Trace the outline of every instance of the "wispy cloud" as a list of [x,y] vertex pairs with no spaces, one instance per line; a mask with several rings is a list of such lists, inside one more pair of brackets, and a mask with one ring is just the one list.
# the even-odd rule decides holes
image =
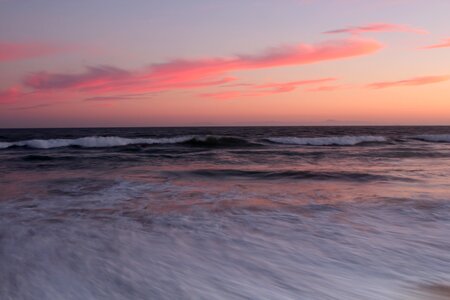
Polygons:
[[399,24],[383,23],[373,23],[368,25],[360,26],[353,26],[334,30],[323,32],[326,34],[337,34],[341,33],[360,34],[370,32],[406,32],[418,34],[427,34],[428,32],[422,29],[412,27],[408,25]]
[[178,59],[158,64],[154,64],[140,71],[129,71],[109,66],[89,67],[85,72],[74,74],[40,72],[29,75],[24,79],[23,84],[26,88],[34,90],[74,90],[91,93],[95,96],[107,95],[113,93],[144,93],[177,89],[183,89],[222,85],[233,81],[237,78],[229,76],[230,72],[290,66],[295,66],[349,58],[371,54],[382,48],[382,44],[375,40],[358,38],[348,38],[350,39],[335,40],[312,45],[308,44],[288,45],[272,48],[255,55],[239,55],[232,57],[206,58],[189,60]]
[[27,106],[17,107],[10,108],[10,110],[27,110],[43,108],[48,107],[54,105],[54,103],[43,103],[45,104],[40,104]]
[[271,83],[261,84],[255,84],[253,85],[245,84],[246,90],[237,90],[221,92],[213,93],[205,93],[198,95],[204,98],[221,99],[229,99],[249,97],[257,97],[289,92],[293,91],[300,86],[320,84],[337,80],[334,78],[320,78],[322,79],[307,80],[284,82]]
[[95,67],[88,67],[85,72],[77,74],[51,73],[45,72],[43,71],[34,73],[26,77],[23,82],[26,86],[38,90],[74,89],[84,90],[85,89],[95,88],[99,86],[117,81],[117,82],[126,80],[134,76],[129,72],[118,68],[107,66],[99,66]]
[[199,94],[200,97],[221,100],[232,99],[248,97],[257,96],[262,96],[262,94],[260,93],[252,92],[232,91],[225,91],[225,92],[205,93]]
[[28,59],[53,55],[73,50],[71,48],[71,47],[52,44],[41,43],[39,42],[19,43],[3,41],[0,41],[0,62],[14,61]]
[[347,88],[349,88],[349,86],[339,85],[322,85],[324,86],[320,86],[312,88],[307,89],[308,92],[330,92]]
[[15,86],[9,88],[4,90],[0,90],[0,104],[2,104],[14,102],[21,96],[23,95],[23,93],[19,87]]
[[389,81],[370,83],[372,84],[367,85],[368,88],[377,89],[381,89],[394,87],[405,86],[418,86],[431,84],[438,83],[450,80],[450,75],[443,75],[441,76],[426,76],[418,77],[407,79],[395,81]]
[[90,97],[83,100],[87,101],[110,101],[125,100],[140,99],[144,97],[147,98],[151,97],[155,94],[142,93],[144,94],[126,94],[118,95],[102,96]]
[[426,46],[421,49],[428,49],[445,48],[450,48],[450,38],[442,40],[440,43],[439,43]]
[[294,90],[298,87],[300,86],[316,84],[320,84],[337,80],[336,78],[321,78],[323,79],[306,80],[296,81],[277,83],[269,83],[265,84],[257,85],[254,86],[255,89],[262,89],[269,93],[282,93],[289,92]]

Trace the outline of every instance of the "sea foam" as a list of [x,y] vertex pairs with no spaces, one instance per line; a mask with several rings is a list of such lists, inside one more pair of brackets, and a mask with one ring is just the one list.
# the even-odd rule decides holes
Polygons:
[[363,143],[374,142],[387,142],[386,138],[382,136],[333,136],[329,137],[309,137],[311,138],[303,137],[274,137],[266,139],[271,142],[280,144],[301,145],[326,146],[331,145],[351,146]]
[[86,137],[74,139],[47,139],[49,140],[37,139],[6,143],[0,143],[0,148],[6,148],[14,146],[18,146],[25,147],[43,149],[76,146],[85,148],[108,147],[113,147],[124,146],[134,144],[170,144],[187,142],[195,137],[191,136],[183,136],[163,138],[132,138],[134,139],[112,136],[94,136],[90,137]]
[[12,143],[2,142],[0,142],[0,149],[4,149],[9,147],[13,145]]
[[221,147],[244,146],[252,145],[252,143],[244,139],[230,136],[198,135],[183,135],[185,136],[180,136],[156,138],[128,138],[113,136],[97,136],[85,137],[74,139],[36,139],[12,142],[0,142],[0,149],[3,149],[15,146],[41,149],[45,149],[65,147],[75,146],[85,148],[117,147],[138,144],[144,144],[148,145],[159,144],[173,144],[184,143],[192,146],[215,147]]

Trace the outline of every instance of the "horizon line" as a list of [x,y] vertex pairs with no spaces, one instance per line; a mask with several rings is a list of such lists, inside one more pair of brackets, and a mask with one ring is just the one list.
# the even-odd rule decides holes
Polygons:
[[170,125],[158,126],[85,126],[63,127],[0,127],[0,130],[19,130],[42,129],[112,129],[143,128],[231,128],[229,127],[241,128],[246,127],[250,128],[255,127],[450,127],[450,124],[383,124],[358,124],[354,125],[338,124],[334,125],[330,124],[326,124],[322,125],[320,124],[310,125],[304,124],[302,125],[180,125],[174,126]]

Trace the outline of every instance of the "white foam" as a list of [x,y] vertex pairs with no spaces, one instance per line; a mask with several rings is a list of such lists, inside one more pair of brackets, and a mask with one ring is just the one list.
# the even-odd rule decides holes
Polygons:
[[4,142],[0,142],[0,149],[4,149],[9,147],[13,145],[10,143]]
[[105,147],[111,147],[124,146],[134,144],[170,144],[186,142],[194,138],[193,136],[182,136],[166,138],[136,138],[132,139],[113,136],[94,136],[90,137],[86,137],[74,139],[47,139],[49,140],[37,139],[6,143],[0,143],[0,148],[7,148],[13,146],[18,146],[42,149],[56,148],[60,147],[77,146],[86,148]]
[[291,137],[276,137],[268,138],[268,140],[272,142],[281,144],[300,145],[308,145],[319,146],[336,145],[349,146],[367,142],[387,142],[386,138],[381,136],[333,136],[329,137],[313,137],[309,138]]
[[419,135],[413,137],[416,139],[417,139],[430,142],[450,142],[450,134],[427,134],[423,135]]

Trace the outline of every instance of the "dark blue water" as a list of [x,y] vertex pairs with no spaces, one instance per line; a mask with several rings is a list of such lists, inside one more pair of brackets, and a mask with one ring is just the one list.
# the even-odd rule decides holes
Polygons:
[[99,129],[0,129],[0,299],[449,299],[450,267],[450,127],[230,127],[226,128],[121,128]]

